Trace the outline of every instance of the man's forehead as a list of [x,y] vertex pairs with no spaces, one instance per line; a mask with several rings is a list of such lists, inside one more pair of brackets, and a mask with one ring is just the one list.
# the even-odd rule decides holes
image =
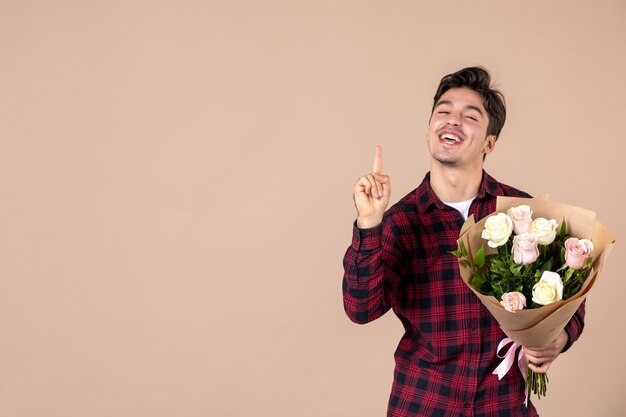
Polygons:
[[471,107],[478,107],[479,109],[484,110],[483,98],[476,92],[468,88],[451,88],[444,93],[439,99],[436,105],[445,104],[460,105],[464,107],[470,106]]

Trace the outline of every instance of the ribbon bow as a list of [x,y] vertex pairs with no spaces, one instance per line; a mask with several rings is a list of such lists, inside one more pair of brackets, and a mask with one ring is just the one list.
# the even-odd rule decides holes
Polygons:
[[[527,362],[524,355],[524,349],[522,345],[515,343],[511,338],[505,338],[499,343],[496,353],[498,358],[503,359],[502,361],[495,369],[492,373],[498,375],[498,379],[501,380],[512,367],[515,359],[517,349],[520,348],[517,358],[518,367],[524,379],[526,379],[527,369]],[[505,354],[501,356],[500,351],[509,344],[511,344]],[[527,406],[528,398],[528,392],[526,392],[526,396],[524,404]]]

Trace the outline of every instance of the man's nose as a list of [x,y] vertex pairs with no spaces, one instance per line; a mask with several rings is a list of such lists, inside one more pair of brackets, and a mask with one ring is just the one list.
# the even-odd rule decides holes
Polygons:
[[461,122],[461,120],[460,115],[454,112],[450,112],[446,121],[447,124],[450,125],[455,126],[459,126]]

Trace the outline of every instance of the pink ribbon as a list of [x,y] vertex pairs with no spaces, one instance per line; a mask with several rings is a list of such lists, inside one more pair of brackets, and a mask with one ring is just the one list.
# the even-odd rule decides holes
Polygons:
[[[515,359],[517,349],[520,348],[517,357],[518,367],[524,379],[526,379],[527,367],[527,362],[525,359],[523,346],[516,343],[511,338],[505,338],[499,343],[496,354],[498,358],[503,359],[502,361],[495,369],[492,373],[498,375],[498,379],[501,380],[512,367]],[[509,344],[511,344],[504,356],[501,356],[500,351]],[[528,393],[526,390],[526,396],[524,404],[527,406],[528,398]]]

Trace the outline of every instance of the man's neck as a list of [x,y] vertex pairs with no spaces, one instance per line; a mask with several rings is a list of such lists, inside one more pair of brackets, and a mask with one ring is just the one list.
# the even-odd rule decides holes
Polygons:
[[432,189],[441,201],[453,203],[464,201],[471,199],[477,195],[482,181],[482,167],[474,168],[470,170],[453,167],[444,166],[438,163],[432,163],[430,171],[430,185]]

